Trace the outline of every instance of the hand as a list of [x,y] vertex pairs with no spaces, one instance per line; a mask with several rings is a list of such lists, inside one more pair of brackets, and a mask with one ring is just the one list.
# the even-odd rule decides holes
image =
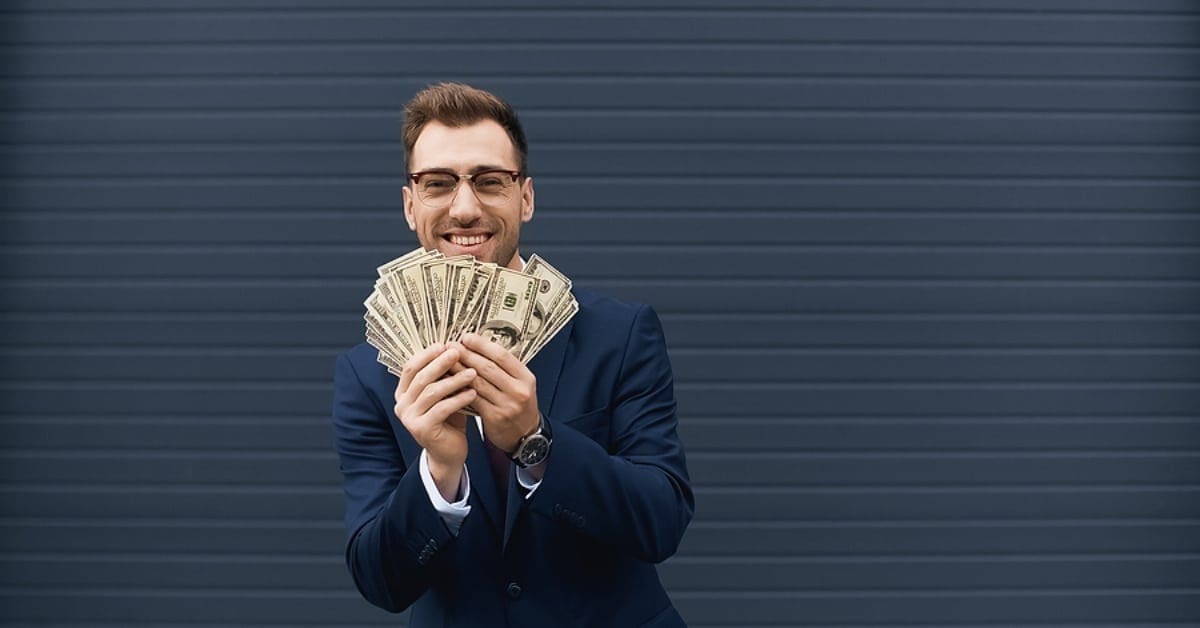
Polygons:
[[463,352],[455,346],[434,345],[413,356],[404,366],[395,393],[395,414],[411,435],[427,453],[429,470],[443,497],[455,502],[468,449],[466,434],[466,416],[460,412],[463,407],[475,401],[477,394],[471,385],[476,378],[475,369],[461,369],[455,374],[443,378],[460,360]]
[[462,335],[460,342],[462,353],[459,360],[463,368],[457,375],[469,370],[478,374],[469,385],[478,393],[472,405],[478,412],[483,424],[486,438],[501,450],[511,454],[515,450],[520,439],[536,430],[539,424],[539,414],[536,390],[536,378],[528,368],[502,346],[473,333]]

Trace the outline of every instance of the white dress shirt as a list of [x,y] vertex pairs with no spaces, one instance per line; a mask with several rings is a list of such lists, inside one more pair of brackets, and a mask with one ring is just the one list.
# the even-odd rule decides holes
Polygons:
[[[463,521],[472,508],[468,503],[470,492],[470,482],[468,470],[464,464],[458,492],[459,498],[456,502],[449,502],[442,496],[435,483],[429,470],[426,451],[422,450],[419,460],[419,472],[424,486],[431,502],[453,534],[457,535]],[[518,482],[526,491],[525,498],[529,499],[542,481],[536,479],[525,469],[518,467],[516,473]],[[481,438],[485,438],[481,421],[476,417],[472,417],[479,431]]]

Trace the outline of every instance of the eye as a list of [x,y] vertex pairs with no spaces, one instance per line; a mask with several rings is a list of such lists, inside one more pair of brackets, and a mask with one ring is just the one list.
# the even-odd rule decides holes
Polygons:
[[454,178],[443,176],[427,176],[421,179],[420,185],[424,189],[430,191],[443,191],[453,189],[456,182]]
[[478,189],[485,190],[497,190],[505,186],[503,175],[496,173],[483,173],[474,177],[475,185]]

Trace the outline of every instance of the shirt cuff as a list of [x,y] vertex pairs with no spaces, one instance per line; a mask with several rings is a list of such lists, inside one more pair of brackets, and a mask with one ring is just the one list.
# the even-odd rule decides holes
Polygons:
[[468,503],[470,486],[468,472],[465,464],[463,469],[458,492],[461,498],[453,503],[447,501],[443,498],[434,481],[428,467],[426,450],[422,450],[419,460],[419,473],[430,500],[435,509],[440,515],[452,534],[457,535],[463,521],[472,508]]
[[[516,467],[516,476],[519,483],[526,491],[525,499],[529,499],[540,485],[542,481],[534,478],[526,468]],[[541,466],[545,464],[544,461],[535,466]]]

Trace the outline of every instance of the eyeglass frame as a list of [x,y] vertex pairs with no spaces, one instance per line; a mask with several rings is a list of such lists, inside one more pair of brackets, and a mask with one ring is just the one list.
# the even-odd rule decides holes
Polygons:
[[[479,196],[474,184],[474,178],[481,175],[501,173],[511,176],[514,184],[523,176],[523,172],[501,168],[490,168],[476,172],[461,174],[450,170],[434,169],[408,173],[407,176],[414,186],[413,192],[424,205],[435,209],[452,205],[464,179],[468,182],[471,192],[480,203],[486,204]],[[455,185],[452,193],[448,197],[446,205],[430,205],[417,189],[421,177],[428,175],[445,175],[455,177]]]

